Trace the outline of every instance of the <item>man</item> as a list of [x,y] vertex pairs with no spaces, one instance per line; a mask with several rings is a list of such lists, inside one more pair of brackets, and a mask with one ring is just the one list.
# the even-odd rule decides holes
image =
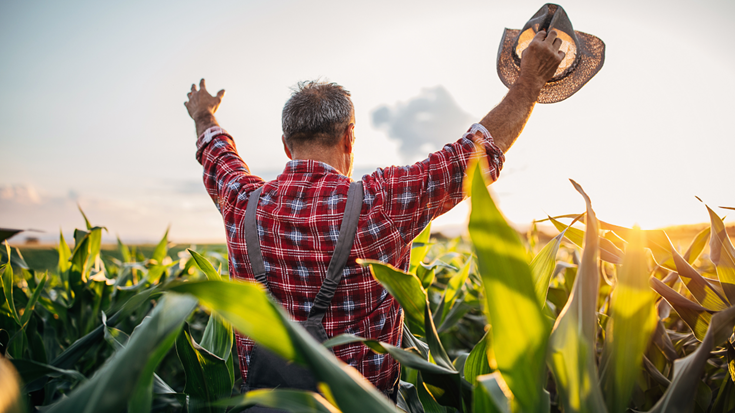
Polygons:
[[[231,274],[237,279],[254,280],[243,231],[243,220],[251,192],[263,187],[257,206],[257,230],[270,292],[297,321],[305,321],[324,278],[338,235],[350,183],[355,135],[354,111],[348,92],[338,85],[314,82],[302,83],[283,108],[283,145],[290,160],[282,174],[269,183],[252,174],[237,152],[233,138],[220,128],[214,116],[224,94],[224,90],[211,97],[202,78],[199,90],[193,84],[186,107],[197,125],[197,160],[204,166],[204,184],[223,217],[226,230]],[[501,102],[459,140],[430,155],[426,160],[407,167],[388,167],[362,177],[363,202],[353,247],[334,297],[322,323],[329,338],[346,332],[400,346],[403,315],[398,303],[372,278],[369,269],[356,264],[355,259],[376,259],[404,269],[408,266],[412,239],[434,218],[463,200],[462,183],[468,160],[476,153],[486,154],[492,180],[496,180],[504,162],[504,153],[510,148],[528,120],[542,87],[553,75],[564,55],[559,49],[561,43],[553,29],[548,35],[543,31],[538,33],[523,54],[520,76]],[[395,400],[394,390],[400,373],[399,365],[388,355],[378,355],[359,343],[334,348],[335,355],[358,370],[380,390]],[[247,377],[253,342],[238,334],[237,345],[243,378]]]

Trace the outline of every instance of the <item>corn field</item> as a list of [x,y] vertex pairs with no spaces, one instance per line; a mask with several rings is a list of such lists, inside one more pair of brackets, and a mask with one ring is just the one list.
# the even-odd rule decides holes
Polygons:
[[[294,412],[627,412],[735,412],[735,251],[721,218],[705,204],[702,209],[712,223],[684,247],[674,246],[663,230],[646,231],[619,227],[597,219],[588,195],[573,181],[585,213],[547,219],[560,233],[541,246],[533,230],[524,240],[508,225],[489,194],[479,164],[470,168],[467,187],[471,195],[470,238],[436,242],[428,228],[414,240],[409,271],[405,272],[376,261],[361,262],[403,307],[405,322],[402,347],[350,335],[340,335],[320,345],[256,284],[228,279],[226,253],[192,248],[171,258],[166,234],[149,255],[119,242],[116,257],[101,251],[102,227],[88,225],[74,234],[73,249],[61,235],[56,270],[40,272],[15,249],[4,243],[0,319],[0,412],[235,412],[256,404]],[[308,367],[320,381],[320,393],[280,389],[258,390],[242,394],[232,329],[240,331],[282,357]],[[336,358],[327,348],[357,341],[376,352],[389,354],[403,366],[398,407],[348,366]]]

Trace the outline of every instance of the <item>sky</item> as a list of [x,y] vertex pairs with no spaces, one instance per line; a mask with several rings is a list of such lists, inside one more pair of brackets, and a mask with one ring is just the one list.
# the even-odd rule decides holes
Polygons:
[[[241,155],[254,174],[273,180],[288,161],[281,144],[280,111],[297,82],[314,78],[338,82],[351,92],[356,111],[355,179],[378,168],[415,162],[452,141],[499,103],[507,91],[496,74],[497,48],[505,27],[519,29],[544,3],[527,1],[365,1],[136,1],[0,2],[0,209],[0,227],[41,230],[27,235],[50,241],[85,225],[77,206],[81,206],[93,224],[108,227],[107,240],[155,242],[170,225],[170,239],[176,242],[224,242],[223,222],[201,183],[201,168],[194,158],[196,132],[183,104],[191,84],[205,77],[210,91],[227,90],[216,118],[234,137]],[[607,44],[603,69],[575,95],[557,104],[537,105],[525,130],[508,153],[500,180],[490,187],[499,206],[511,223],[522,226],[547,216],[583,212],[585,203],[567,180],[572,177],[588,192],[599,219],[627,227],[637,224],[646,229],[708,221],[707,211],[696,195],[712,207],[735,206],[733,107],[735,54],[732,46],[730,16],[735,15],[735,2],[727,0],[677,1],[573,1],[562,3],[576,30],[597,35]],[[468,219],[466,202],[436,221],[434,227],[452,234]]]

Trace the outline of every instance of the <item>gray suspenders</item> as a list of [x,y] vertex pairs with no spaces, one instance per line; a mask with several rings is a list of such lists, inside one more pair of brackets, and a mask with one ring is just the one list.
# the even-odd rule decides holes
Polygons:
[[[343,274],[343,270],[349,257],[354,240],[363,200],[363,188],[361,180],[351,183],[348,193],[345,209],[335,250],[329,264],[326,277],[316,297],[304,326],[313,333],[311,326],[320,326],[326,312],[330,305]],[[256,208],[263,186],[251,193],[244,219],[244,228],[248,254],[255,279],[268,289],[267,277],[260,246],[256,220]],[[322,341],[327,341],[326,333],[323,337],[316,337]]]

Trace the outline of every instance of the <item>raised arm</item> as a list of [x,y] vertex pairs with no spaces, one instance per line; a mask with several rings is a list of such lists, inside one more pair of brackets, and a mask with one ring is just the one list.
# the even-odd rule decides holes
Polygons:
[[195,122],[196,132],[198,137],[196,158],[202,165],[204,169],[203,180],[208,193],[220,211],[227,225],[231,225],[234,218],[235,205],[246,200],[248,193],[262,185],[264,181],[259,177],[251,174],[247,166],[237,152],[234,141],[230,135],[219,126],[214,115],[219,107],[225,92],[221,90],[214,96],[210,95],[206,89],[205,80],[201,79],[198,91],[194,84],[188,94],[189,100],[184,103],[191,117]]
[[[386,215],[391,218],[405,240],[411,240],[433,219],[447,211],[464,199],[462,183],[469,159],[478,154],[484,154],[489,165],[488,178],[491,183],[497,179],[505,159],[504,155],[520,134],[528,119],[538,98],[541,88],[553,75],[564,56],[559,50],[562,41],[556,38],[556,32],[552,30],[548,37],[544,31],[538,33],[524,52],[519,78],[501,102],[480,121],[479,125],[475,125],[457,142],[449,144],[423,161],[407,167],[393,167],[382,169],[367,178],[367,187],[382,195]],[[477,152],[477,145],[482,149]]]
[[512,145],[520,134],[529,118],[537,100],[541,89],[548,80],[552,78],[558,66],[564,57],[564,53],[559,50],[562,42],[557,36],[557,32],[553,30],[547,35],[545,31],[539,31],[523,53],[521,61],[521,70],[518,80],[512,85],[504,99],[479,122],[490,132],[496,145],[505,153]]

